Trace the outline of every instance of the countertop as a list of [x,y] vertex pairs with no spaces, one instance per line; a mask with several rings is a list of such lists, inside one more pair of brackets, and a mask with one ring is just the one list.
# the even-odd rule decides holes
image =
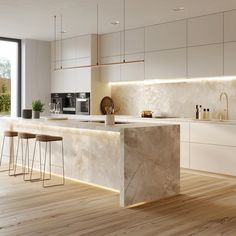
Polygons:
[[15,121],[20,122],[42,126],[42,125],[47,126],[56,126],[66,128],[73,128],[95,130],[100,130],[114,132],[120,132],[127,128],[149,127],[152,126],[163,126],[168,125],[179,124],[183,122],[192,123],[206,123],[211,124],[232,125],[236,125],[236,120],[226,120],[222,121],[218,120],[198,120],[190,118],[143,118],[135,116],[117,115],[115,117],[115,121],[120,123],[114,125],[108,126],[100,122],[104,122],[104,115],[65,115],[59,114],[61,115],[53,115],[53,117],[64,117],[69,119],[67,120],[48,120],[47,117],[43,117],[39,120],[35,119],[25,119],[19,118],[1,117],[0,119],[11,121]]
[[[120,115],[115,115],[115,120],[118,122],[127,122],[146,123],[160,123],[165,122],[165,123],[169,121],[170,123],[187,122],[202,123],[217,124],[221,124],[236,125],[236,120],[220,120],[216,119],[206,120],[197,120],[193,118],[183,118],[179,117],[173,118],[143,118],[138,116]],[[97,121],[104,121],[104,115],[61,115],[60,113],[59,117],[67,117],[70,119],[75,120],[86,121],[84,120]]]
[[[46,126],[51,126],[65,128],[85,129],[90,130],[105,131],[116,132],[120,132],[124,130],[124,129],[137,128],[151,127],[162,126],[168,126],[173,124],[150,123],[148,122],[136,122],[132,120],[128,121],[120,120],[118,124],[112,125],[105,125],[105,123],[100,123],[104,121],[104,116],[93,116],[73,117],[69,116],[67,120],[50,120],[46,117],[43,117],[39,119],[25,119],[21,118],[1,117],[0,120],[2,120],[10,123],[12,122],[16,122],[23,125],[28,124],[26,125]],[[61,118],[61,115],[57,116]],[[116,121],[117,123],[117,118]]]

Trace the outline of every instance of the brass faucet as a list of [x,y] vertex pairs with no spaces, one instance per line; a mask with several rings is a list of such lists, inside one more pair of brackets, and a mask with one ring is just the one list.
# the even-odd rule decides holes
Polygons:
[[222,101],[222,97],[225,96],[226,100],[226,115],[225,119],[228,120],[229,118],[229,111],[228,107],[229,109],[228,104],[228,96],[226,92],[222,92],[220,95],[220,101]]

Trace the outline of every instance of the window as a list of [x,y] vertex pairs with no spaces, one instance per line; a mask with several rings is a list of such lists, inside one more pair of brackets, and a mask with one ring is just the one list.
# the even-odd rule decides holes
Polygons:
[[21,110],[21,40],[16,39],[2,38],[0,36],[0,116],[20,116]]

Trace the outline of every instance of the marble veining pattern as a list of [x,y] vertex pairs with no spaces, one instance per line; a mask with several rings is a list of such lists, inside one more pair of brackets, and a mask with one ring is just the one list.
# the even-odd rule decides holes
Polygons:
[[123,194],[126,197],[120,200],[124,206],[136,204],[140,202],[149,202],[178,194],[180,186],[180,151],[179,126],[172,126],[164,127],[160,126],[158,127],[148,128],[124,129],[124,155],[122,159],[124,163],[121,169],[123,177],[124,185],[121,191],[121,199]]
[[151,110],[156,113],[170,116],[185,117],[195,117],[195,105],[200,104],[206,108],[210,108],[211,114],[213,119],[219,118],[219,113],[222,113],[226,106],[225,103],[225,98],[221,103],[219,99],[221,92],[226,92],[229,97],[229,113],[230,119],[236,119],[236,80],[228,80],[222,81],[201,81],[186,83],[153,84],[138,84],[112,85],[111,90],[111,95],[116,105],[120,107],[118,114],[125,115],[139,115],[142,110]]
[[[132,124],[118,127],[114,127],[115,132],[110,132],[112,127],[108,130],[101,130],[103,126],[99,125],[98,130],[92,125],[89,129],[81,128],[71,125],[70,121],[67,122],[68,126],[66,128],[66,122],[50,125],[50,122],[34,121],[28,121],[20,119],[1,120],[0,125],[1,137],[5,129],[41,134],[56,135],[62,136],[64,140],[65,160],[65,172],[66,176],[72,178],[110,188],[120,191],[120,206],[127,206],[142,202],[148,202],[174,195],[179,194],[180,168],[180,160],[179,147],[180,143],[179,136],[179,125],[143,124]],[[52,143],[52,173],[61,174],[60,162],[61,152],[60,142]],[[39,157],[37,151],[36,160],[36,168],[39,168]],[[31,155],[34,145],[34,141],[32,140],[30,147]],[[43,154],[46,146],[42,145],[42,152]],[[91,130],[92,126],[95,130]]]

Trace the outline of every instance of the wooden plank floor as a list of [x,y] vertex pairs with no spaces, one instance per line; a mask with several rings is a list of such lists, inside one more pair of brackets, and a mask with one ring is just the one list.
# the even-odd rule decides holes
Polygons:
[[8,177],[6,173],[0,173],[0,235],[18,236],[33,236],[37,235],[64,236],[92,235],[96,236],[113,235],[180,235],[180,236],[189,235],[193,236],[200,235],[236,235],[236,180],[218,178],[183,172],[181,174],[181,194],[175,197],[129,209],[119,208],[119,194],[68,180],[66,186],[43,189],[40,183],[24,183],[21,176],[15,177]]

